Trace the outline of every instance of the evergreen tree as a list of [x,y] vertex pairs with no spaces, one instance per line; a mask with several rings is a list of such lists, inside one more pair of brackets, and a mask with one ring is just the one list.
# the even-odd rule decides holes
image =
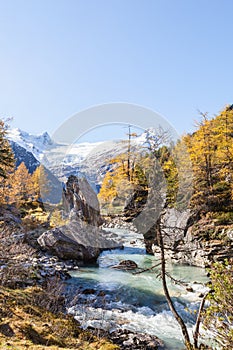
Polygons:
[[1,180],[7,178],[9,172],[13,169],[14,165],[14,158],[12,150],[10,146],[9,142],[6,137],[7,133],[7,128],[3,120],[0,120],[0,178]]
[[7,204],[7,199],[9,195],[9,182],[11,174],[14,169],[14,158],[12,150],[10,146],[10,144],[6,137],[7,133],[7,127],[2,119],[1,121],[0,119],[0,204]]

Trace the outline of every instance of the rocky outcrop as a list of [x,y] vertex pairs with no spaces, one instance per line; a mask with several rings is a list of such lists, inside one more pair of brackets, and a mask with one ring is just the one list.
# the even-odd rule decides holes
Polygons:
[[78,178],[72,175],[68,179],[63,194],[63,200],[66,211],[69,213],[69,224],[49,230],[43,233],[37,240],[41,248],[58,257],[65,260],[70,259],[80,262],[91,262],[96,261],[101,251],[108,249],[122,248],[122,244],[110,238],[108,232],[104,231],[99,227],[102,221],[100,214],[99,204],[98,199],[96,194],[85,178]]
[[53,229],[43,233],[38,239],[38,242],[43,249],[55,255],[64,260],[68,259],[72,259],[81,262],[88,262],[95,261],[98,257],[101,251],[108,249],[113,249],[122,247],[121,243],[107,238],[107,233],[98,228],[84,223],[79,220],[73,220],[68,224],[64,226]]
[[138,268],[138,267],[137,263],[131,260],[124,260],[120,261],[118,265],[113,266],[111,267],[115,269],[126,270],[132,270]]
[[[164,342],[157,337],[153,335],[141,333],[138,333],[131,330],[125,329],[118,329],[114,331],[108,334],[107,335],[105,331],[98,330],[98,335],[102,335],[101,333],[115,344],[119,346],[119,349],[124,350],[160,350],[165,349]],[[88,326],[88,330],[95,332],[96,332],[96,330]]]
[[162,341],[157,337],[153,335],[138,333],[134,332],[130,330],[122,329],[118,329],[110,334],[109,338],[116,344],[119,346],[121,350],[157,350],[155,349],[160,350],[164,349],[164,345]]
[[[188,264],[203,267],[209,266],[214,261],[222,261],[227,258],[233,258],[233,228],[229,228],[227,229],[223,226],[214,227],[214,223],[208,225],[200,220],[198,221],[190,210],[179,211],[173,208],[167,208],[160,217],[165,249],[166,258],[171,259],[176,262]],[[148,253],[158,254],[160,250],[158,246],[156,237],[157,235],[156,230],[159,228],[158,223],[149,231],[151,232],[144,234],[144,237]],[[218,239],[212,239],[206,234],[210,228],[209,226],[211,226],[212,233],[214,230],[218,231]]]
[[65,189],[63,191],[63,200],[64,206],[66,210],[69,214],[71,220],[79,219],[86,222],[91,225],[95,226],[99,226],[103,223],[100,215],[100,211],[99,202],[96,194],[88,182],[85,178],[78,178],[72,174],[68,179]]

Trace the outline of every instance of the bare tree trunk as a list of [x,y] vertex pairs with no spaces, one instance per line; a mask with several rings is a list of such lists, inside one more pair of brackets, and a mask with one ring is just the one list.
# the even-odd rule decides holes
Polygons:
[[128,139],[128,148],[127,155],[128,153],[127,164],[127,175],[129,183],[131,181],[130,170],[130,161],[131,145],[131,125],[129,125],[128,128],[129,128]]
[[203,311],[205,303],[206,298],[209,293],[208,291],[204,296],[201,302],[198,313],[196,323],[195,330],[193,335],[194,341],[194,346],[195,350],[197,348],[198,350],[198,343],[199,331],[201,320],[202,311]]
[[187,328],[183,320],[177,312],[171,299],[167,285],[166,278],[166,264],[164,250],[164,246],[162,234],[160,225],[157,226],[159,226],[157,230],[157,238],[161,251],[161,275],[164,293],[168,304],[170,309],[172,312],[175,318],[179,324],[181,328],[187,350],[193,350],[194,348],[191,343]]

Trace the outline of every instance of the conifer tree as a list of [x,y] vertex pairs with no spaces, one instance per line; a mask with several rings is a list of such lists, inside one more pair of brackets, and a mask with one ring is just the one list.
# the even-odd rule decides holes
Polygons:
[[33,200],[35,201],[39,201],[41,197],[41,193],[45,194],[46,192],[47,194],[47,177],[44,166],[42,165],[40,165],[40,166],[36,168],[32,175],[33,192]]
[[14,164],[14,158],[12,150],[10,146],[9,142],[6,137],[7,133],[7,128],[3,120],[0,120],[0,179],[5,179],[13,168]]
[[7,127],[3,120],[0,120],[0,204],[7,204],[7,200],[9,193],[9,179],[14,168],[14,156],[9,142],[6,137],[7,133]]
[[124,206],[126,200],[134,191],[147,187],[146,168],[143,163],[144,159],[142,158],[138,159],[134,158],[133,168],[128,169],[128,154],[122,154],[117,157],[109,161],[113,165],[113,169],[107,172],[104,178],[98,197],[101,203],[107,205],[112,205],[113,201],[117,202],[119,205]]
[[230,210],[232,207],[232,189],[233,167],[233,113],[232,109],[228,107],[219,115],[213,119],[209,120],[206,115],[202,114],[202,121],[198,125],[198,129],[193,135],[184,137],[184,140],[188,148],[192,165],[194,177],[194,192],[191,203],[193,207],[204,212],[213,211],[221,211]]

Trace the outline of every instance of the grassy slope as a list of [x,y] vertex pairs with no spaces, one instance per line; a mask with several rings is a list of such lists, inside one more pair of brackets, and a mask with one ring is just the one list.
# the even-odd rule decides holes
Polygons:
[[119,348],[112,344],[105,339],[98,339],[90,333],[80,329],[77,322],[70,316],[66,316],[63,314],[55,314],[43,309],[37,305],[38,294],[43,293],[41,289],[37,287],[31,287],[24,290],[13,290],[0,287],[0,349],[6,349],[19,350],[28,349],[32,350],[47,349],[53,350],[58,349],[72,349],[89,350],[93,349],[106,350],[113,350]]

